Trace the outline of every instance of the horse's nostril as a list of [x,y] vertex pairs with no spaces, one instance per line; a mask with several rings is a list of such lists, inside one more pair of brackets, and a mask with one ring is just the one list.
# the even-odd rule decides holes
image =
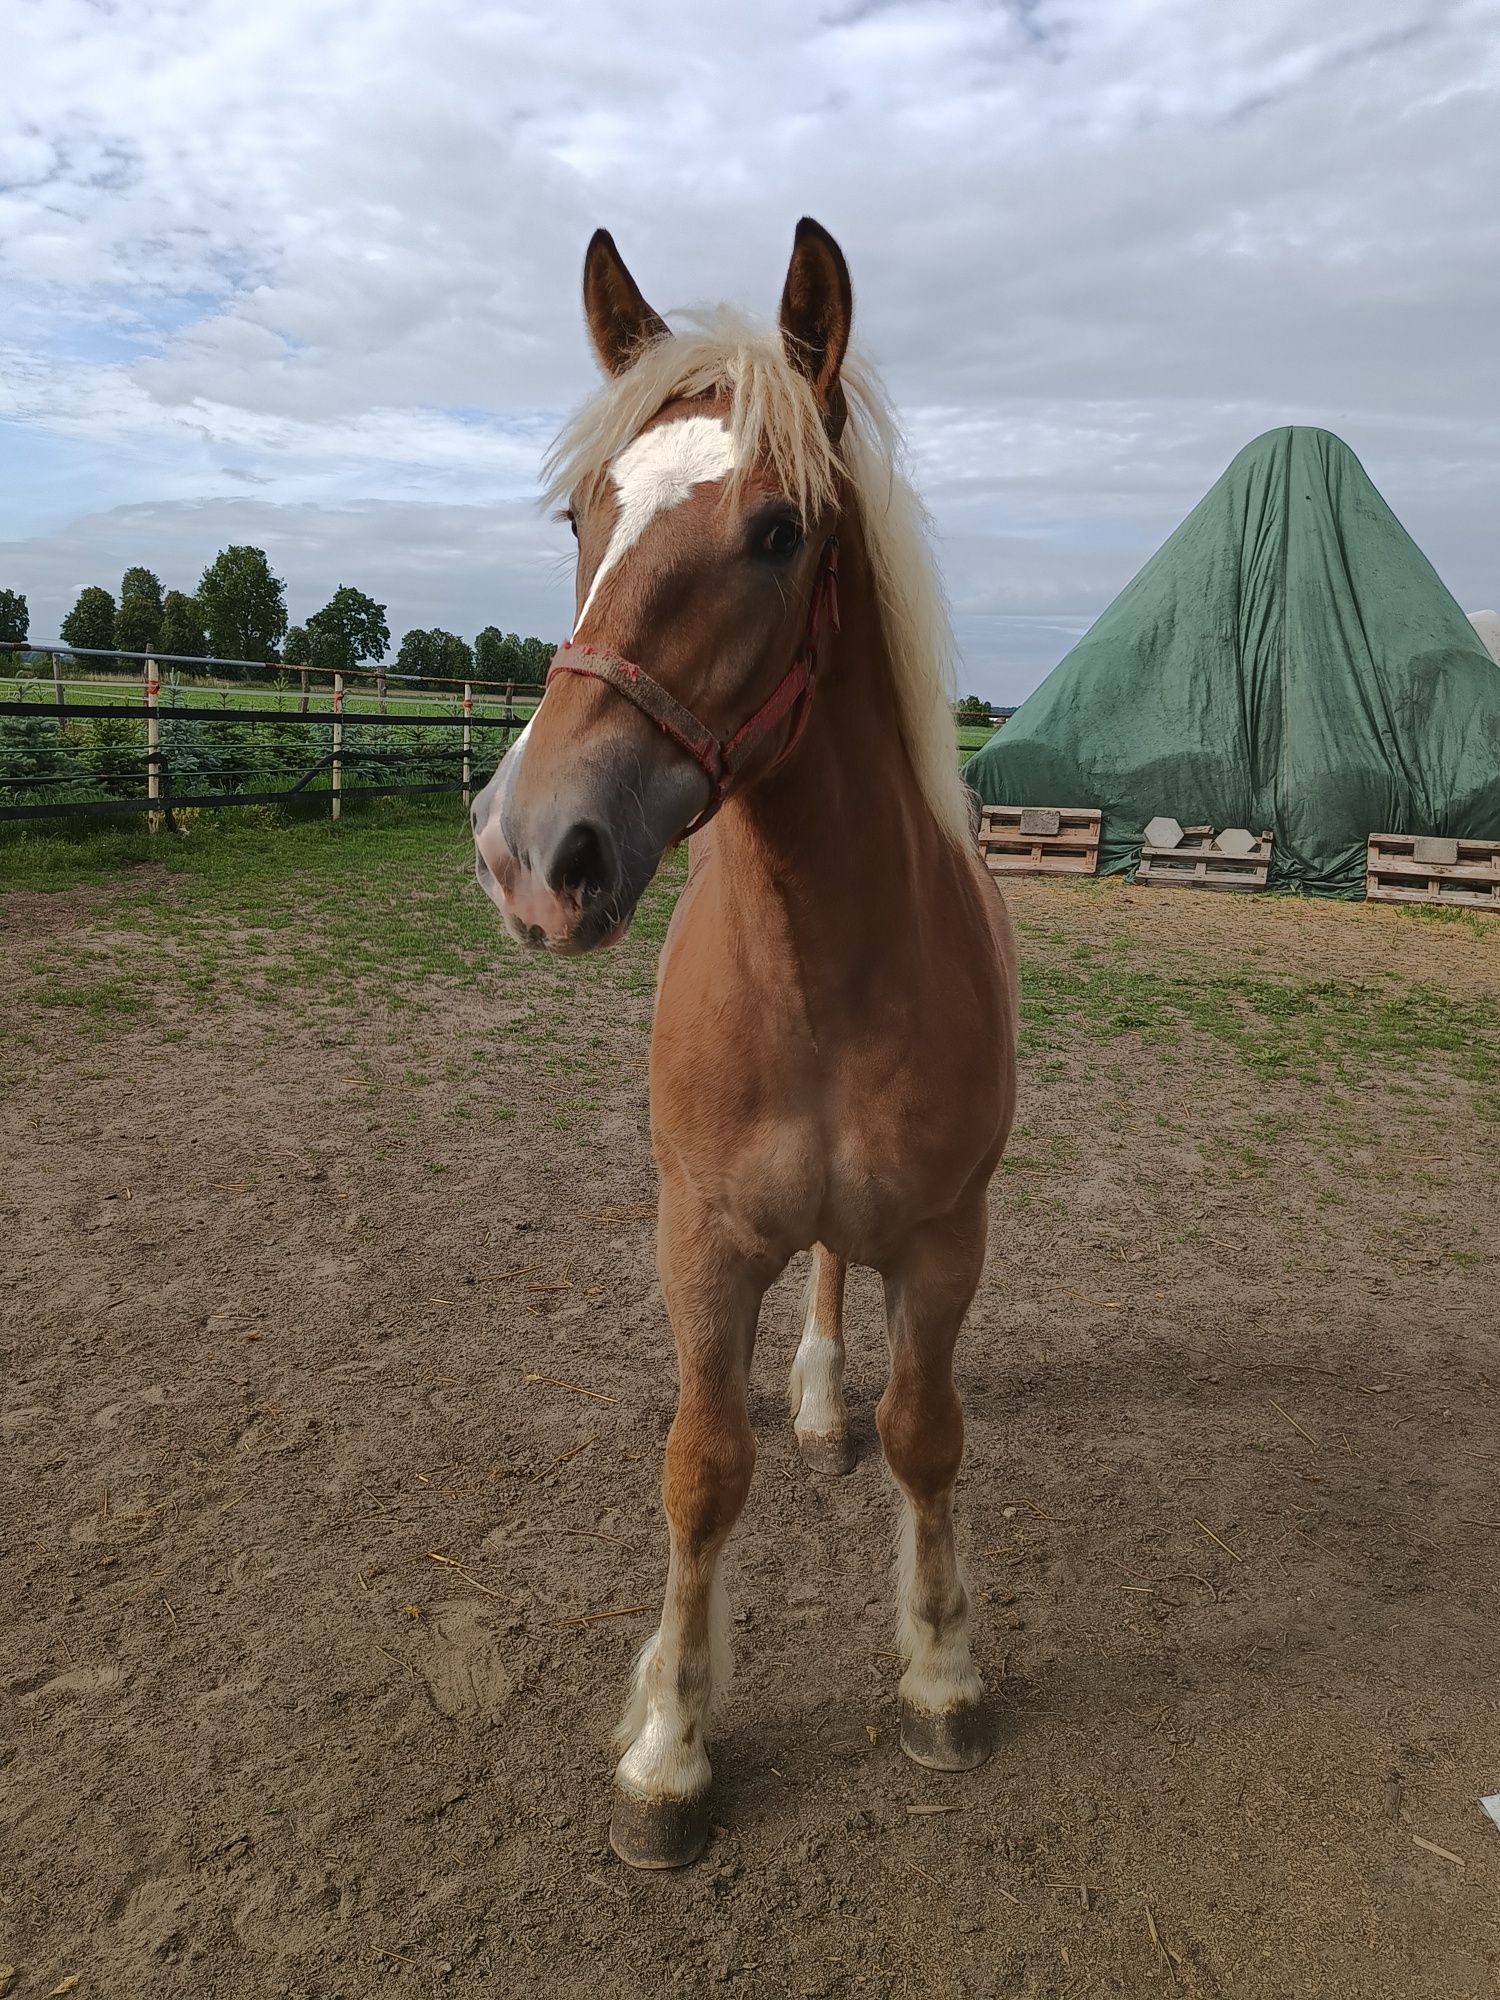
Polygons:
[[570,828],[557,847],[547,871],[548,886],[554,890],[573,894],[583,899],[606,894],[615,887],[615,870],[612,848],[602,828],[587,822],[579,822]]

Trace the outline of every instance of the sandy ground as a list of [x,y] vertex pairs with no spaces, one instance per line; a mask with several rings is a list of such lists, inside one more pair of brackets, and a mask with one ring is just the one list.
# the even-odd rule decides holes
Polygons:
[[[970,1440],[959,1500],[981,1658],[998,1695],[1002,1744],[986,1769],[954,1780],[911,1767],[897,1749],[888,1557],[894,1515],[871,1420],[884,1368],[874,1280],[851,1282],[850,1386],[861,1461],[846,1481],[815,1483],[798,1462],[783,1404],[798,1271],[767,1302],[756,1376],[760,1469],[728,1562],[740,1671],[713,1743],[718,1826],[702,1864],[678,1877],[632,1877],[607,1852],[609,1732],[664,1575],[655,1484],[675,1383],[653,1268],[644,1066],[649,994],[598,1011],[598,987],[549,986],[561,1057],[537,1061],[496,993],[451,986],[337,1017],[225,998],[210,1012],[163,1008],[91,1038],[66,1008],[28,1010],[28,946],[110,938],[114,891],[2,898],[4,1018],[29,1024],[4,1098],[0,1211],[8,1246],[0,1371],[0,1957],[21,2000],[73,1987],[82,2000],[332,2000],[379,1994],[1236,1995],[1398,2000],[1494,1994],[1500,1977],[1500,1835],[1474,1803],[1500,1786],[1496,1124],[1442,1059],[1352,1065],[1341,1080],[1263,1079],[1220,1039],[1061,1030],[1029,1058],[1015,1164],[996,1189],[991,1255],[960,1361]],[[1062,964],[1079,948],[1234,955],[1273,977],[1414,977],[1453,995],[1500,997],[1500,932],[1395,924],[1384,912],[1028,884],[1013,895],[1027,953]]]

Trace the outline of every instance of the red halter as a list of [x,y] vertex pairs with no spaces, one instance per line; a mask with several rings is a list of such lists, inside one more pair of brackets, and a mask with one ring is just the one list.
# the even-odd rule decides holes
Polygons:
[[836,537],[829,537],[813,585],[804,642],[787,673],[763,704],[731,735],[720,739],[644,669],[620,656],[568,640],[558,649],[546,677],[547,687],[560,673],[599,679],[635,705],[702,769],[711,787],[708,803],[685,831],[696,832],[712,817],[737,785],[744,766],[757,745],[795,707],[797,711],[788,739],[776,760],[777,765],[796,747],[808,719],[815,688],[818,644],[825,614],[834,633],[840,630],[837,595],[838,546]]

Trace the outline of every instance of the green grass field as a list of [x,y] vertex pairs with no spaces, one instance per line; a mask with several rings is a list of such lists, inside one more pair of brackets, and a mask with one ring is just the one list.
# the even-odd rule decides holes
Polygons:
[[[297,685],[204,685],[188,679],[164,687],[164,707],[171,700],[196,707],[255,710],[273,715],[298,715],[301,696]],[[139,710],[141,702],[141,683],[133,678],[98,681],[64,681],[64,702],[112,703]],[[391,716],[442,713],[460,717],[461,690],[399,691],[390,690],[383,711]],[[983,746],[995,731],[987,724],[959,723],[956,732],[961,755],[967,757]],[[346,717],[382,712],[375,692],[361,688],[346,690],[343,712]],[[48,678],[17,682],[17,698],[51,702],[54,685]],[[331,714],[331,693],[324,682],[310,691],[308,714]],[[503,698],[475,693],[474,715],[502,715],[505,705]],[[539,698],[536,689],[518,689],[514,698],[515,713],[529,714]]]
[[[149,835],[142,826],[23,827],[0,838],[0,881],[10,888],[57,892],[93,886],[110,891],[111,965],[74,963],[70,947],[42,944],[30,959],[38,1005],[72,1006],[101,1030],[148,1013],[163,985],[205,1007],[224,991],[281,1006],[298,993],[330,1007],[357,1006],[363,997],[397,1004],[428,979],[479,988],[500,977],[528,989],[565,976],[646,987],[685,870],[681,850],[667,858],[622,950],[560,966],[511,947],[474,882],[467,824],[455,801],[379,802],[336,825],[322,817],[282,822],[270,813],[204,814],[184,836]],[[1240,951],[1160,946],[1123,921],[1103,947],[1042,927],[1022,903],[1023,1047],[1041,1063],[1061,1036],[1172,1045],[1187,1031],[1205,1035],[1257,1073],[1314,1083],[1372,1063],[1403,1068],[1435,1056],[1475,1088],[1482,1115],[1500,1119],[1500,1010],[1492,998],[1445,991],[1393,969],[1374,979],[1287,976],[1248,947]],[[1410,947],[1393,946],[1398,962],[1418,953],[1446,913],[1394,912]],[[1349,912],[1292,898],[1263,898],[1301,925],[1340,925]],[[1117,881],[1070,884],[1079,907],[1113,908],[1123,889]],[[1476,917],[1471,928],[1500,944],[1500,922]],[[1190,899],[1153,908],[1192,910]]]
[[[174,704],[229,711],[250,709],[268,716],[298,716],[301,693],[294,679],[282,684],[212,684],[187,678],[163,684],[161,702],[164,713]],[[106,703],[141,712],[142,684],[135,677],[63,681],[64,706]],[[383,712],[392,716],[440,714],[461,722],[462,689],[400,690],[393,686],[388,693]],[[342,711],[346,719],[382,712],[377,693],[363,686],[346,689]],[[21,679],[9,685],[0,684],[10,698],[51,703],[55,693],[51,679]],[[317,677],[309,693],[307,714],[326,717],[332,713],[331,690],[325,677]],[[503,696],[475,692],[473,716],[499,717],[506,710]],[[536,689],[517,689],[513,704],[516,714],[529,715],[539,697]]]

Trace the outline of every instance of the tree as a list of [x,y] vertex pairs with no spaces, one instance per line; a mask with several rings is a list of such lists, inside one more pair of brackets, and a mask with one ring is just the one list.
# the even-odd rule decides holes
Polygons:
[[60,637],[67,645],[88,648],[110,649],[115,645],[114,631],[116,612],[115,600],[110,592],[99,586],[88,586],[81,590],[73,607],[63,620],[60,629]]
[[418,679],[440,679],[461,680],[470,678],[474,671],[474,657],[471,649],[463,639],[441,628],[412,628],[403,638],[396,662],[396,672]]
[[196,593],[212,654],[221,658],[255,662],[272,660],[288,624],[283,583],[271,573],[264,551],[250,546],[233,545],[220,552],[203,573]]
[[519,641],[521,660],[517,678],[535,685],[543,685],[555,648],[546,641],[532,636]]
[[29,612],[25,595],[4,588],[0,593],[0,640],[12,642],[25,642],[29,636]]
[[158,648],[163,611],[162,585],[155,574],[145,567],[130,567],[124,574],[114,626],[114,645],[124,651],[143,652]]
[[158,641],[161,653],[167,656],[202,658],[208,655],[209,648],[201,610],[196,599],[181,591],[171,590],[164,595]]
[[542,685],[556,648],[549,642],[535,637],[524,638],[514,633],[502,634],[497,626],[485,627],[475,640],[474,655],[476,670],[480,678],[491,681],[514,681],[529,685]]
[[33,714],[0,716],[0,791],[10,803],[19,795],[24,797],[32,788],[46,786],[43,796],[53,800],[60,795],[53,782],[70,774],[73,764],[71,753],[55,719]]
[[477,635],[474,646],[476,672],[481,679],[499,682],[516,678],[517,665],[516,649],[518,644],[513,635],[503,635],[495,625],[488,625]]
[[354,587],[343,586],[337,589],[327,605],[307,619],[306,634],[313,651],[312,664],[346,673],[353,671],[360,661],[382,659],[390,637],[385,607]]
[[299,624],[288,627],[282,650],[284,664],[290,667],[303,667],[312,663],[310,639],[306,626]]

